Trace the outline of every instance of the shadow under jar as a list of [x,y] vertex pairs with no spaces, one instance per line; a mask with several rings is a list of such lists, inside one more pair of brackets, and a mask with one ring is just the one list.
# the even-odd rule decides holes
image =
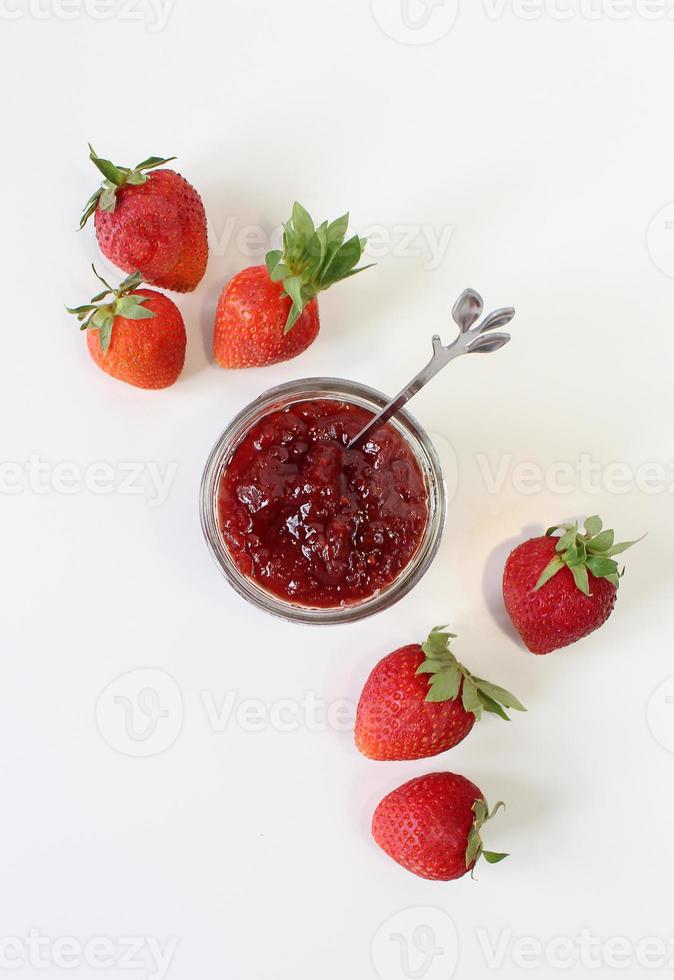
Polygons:
[[216,563],[238,593],[259,608],[289,621],[319,624],[353,622],[390,607],[411,590],[428,569],[438,549],[446,520],[446,493],[440,462],[427,433],[405,410],[381,427],[360,449],[347,450],[348,443],[389,400],[384,394],[356,382],[327,378],[311,378],[288,383],[269,390],[243,410],[221,434],[207,462],[201,484],[201,520],[206,540]]

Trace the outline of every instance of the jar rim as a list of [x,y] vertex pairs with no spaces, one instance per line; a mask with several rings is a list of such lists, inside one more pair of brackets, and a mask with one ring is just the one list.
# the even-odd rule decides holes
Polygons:
[[428,493],[428,517],[422,541],[408,564],[388,586],[365,599],[335,607],[314,607],[291,602],[271,593],[240,571],[227,548],[220,529],[217,502],[220,479],[235,450],[255,423],[272,412],[302,400],[323,399],[351,402],[374,411],[381,409],[390,399],[385,394],[358,382],[340,378],[314,377],[283,383],[265,391],[241,410],[221,432],[205,464],[200,487],[200,515],[202,528],[208,548],[219,569],[237,593],[259,609],[290,622],[323,625],[334,625],[361,620],[389,608],[410,592],[428,570],[439,548],[446,521],[447,495],[440,459],[430,438],[418,421],[405,409],[400,410],[389,422],[407,439],[422,470]]

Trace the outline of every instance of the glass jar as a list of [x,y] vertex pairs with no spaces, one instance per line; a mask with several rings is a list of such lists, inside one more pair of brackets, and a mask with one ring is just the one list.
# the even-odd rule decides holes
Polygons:
[[331,608],[307,606],[277,597],[240,571],[227,548],[219,527],[218,506],[219,484],[236,448],[254,425],[266,416],[301,401],[334,400],[357,405],[376,413],[390,400],[384,394],[356,382],[332,378],[308,378],[286,383],[264,393],[240,412],[219,437],[207,461],[202,478],[200,498],[201,523],[208,546],[218,567],[238,593],[258,608],[291,622],[332,625],[360,620],[392,606],[416,585],[428,569],[439,547],[446,519],[447,499],[440,461],[428,435],[410,414],[402,409],[389,423],[408,441],[424,477],[428,496],[428,518],[423,537],[414,556],[393,582],[370,597]]

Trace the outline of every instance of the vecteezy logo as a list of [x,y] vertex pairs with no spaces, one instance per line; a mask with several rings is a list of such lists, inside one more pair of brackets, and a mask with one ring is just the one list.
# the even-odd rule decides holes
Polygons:
[[456,931],[452,920],[442,909],[431,907],[416,907],[403,910],[391,916],[378,929],[371,944],[371,956],[374,967],[381,980],[450,980],[454,973],[458,959],[458,944]]
[[436,42],[449,33],[455,22],[458,12],[458,0],[372,0],[372,14],[380,29],[391,39],[403,44],[414,45],[422,45]]
[[146,668],[134,670],[119,677],[106,687],[99,697],[96,707],[96,723],[105,741],[114,749],[128,756],[143,757],[158,755],[173,745],[181,731],[183,720],[183,705],[181,691],[173,677],[163,670]]
[[649,224],[646,241],[650,257],[657,268],[670,278],[674,278],[674,200],[665,205],[654,217]]
[[674,675],[664,680],[656,689],[650,697],[647,708],[647,722],[652,735],[660,745],[668,751],[674,753]]

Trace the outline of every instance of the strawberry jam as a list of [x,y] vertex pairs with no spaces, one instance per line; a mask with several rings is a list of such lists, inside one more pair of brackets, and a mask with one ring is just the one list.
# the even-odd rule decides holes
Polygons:
[[362,448],[347,450],[347,445],[373,415],[355,404],[327,400],[298,402],[259,421],[236,448],[220,482],[218,500],[220,530],[229,551],[241,572],[277,597],[302,605],[324,608],[344,606],[372,597],[392,583],[412,560],[423,537],[428,518],[428,495],[424,477],[409,443],[389,422],[375,431]]

